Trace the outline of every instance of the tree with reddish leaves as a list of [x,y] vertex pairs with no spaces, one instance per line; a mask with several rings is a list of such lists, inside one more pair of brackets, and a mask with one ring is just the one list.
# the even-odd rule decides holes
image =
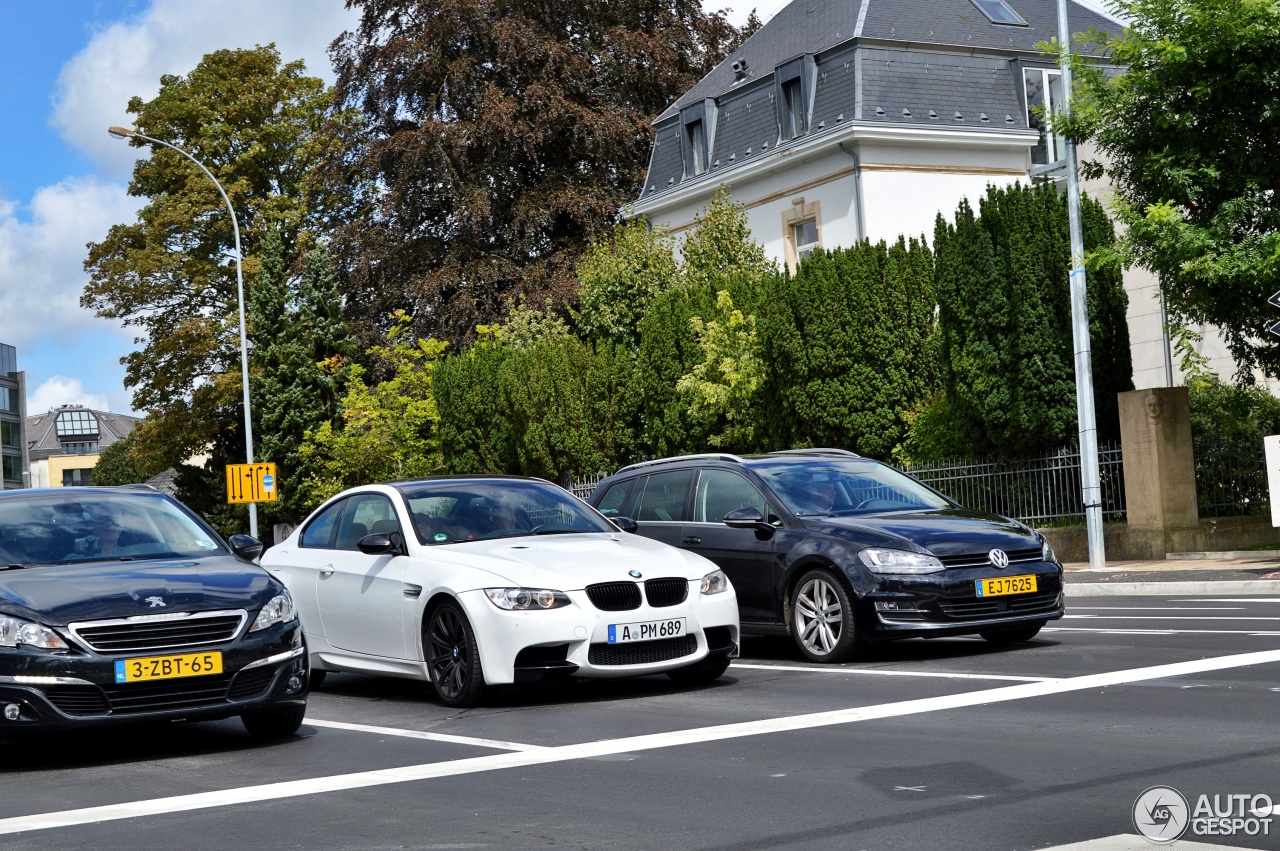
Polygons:
[[363,14],[358,29],[337,38],[332,47],[340,103],[363,112],[364,124],[346,143],[343,159],[329,163],[326,180],[359,188],[355,205],[343,215],[333,243],[343,265],[349,318],[369,337],[379,335],[389,313],[400,308],[415,316],[415,333],[458,342],[468,340],[477,324],[498,321],[509,301],[522,294],[531,304],[572,302],[576,288],[574,265],[592,237],[618,221],[620,208],[639,195],[652,137],[651,120],[718,63],[760,24],[754,17],[741,30],[728,23],[723,12],[704,14],[698,0],[568,0],[556,3],[503,0],[347,0]]

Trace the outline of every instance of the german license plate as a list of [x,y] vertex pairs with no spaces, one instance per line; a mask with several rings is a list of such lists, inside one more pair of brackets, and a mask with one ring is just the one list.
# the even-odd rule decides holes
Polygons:
[[976,595],[981,598],[1033,592],[1037,591],[1037,577],[1033,575],[1016,576],[976,580]]
[[115,660],[115,682],[124,683],[219,674],[223,672],[222,657],[221,651]]
[[609,624],[608,629],[608,644],[616,644],[653,640],[680,636],[685,634],[686,626],[686,618],[675,618],[652,621],[621,624]]

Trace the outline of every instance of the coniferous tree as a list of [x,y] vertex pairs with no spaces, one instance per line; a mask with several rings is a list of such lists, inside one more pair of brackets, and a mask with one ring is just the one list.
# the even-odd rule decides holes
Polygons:
[[776,280],[764,305],[761,336],[767,375],[761,394],[773,447],[820,446],[847,448],[870,457],[887,458],[906,435],[906,414],[923,400],[937,383],[933,350],[933,310],[932,261],[926,244],[901,239],[893,246],[864,243],[831,252],[817,251],[802,262],[796,274]]
[[[967,202],[961,202],[953,225],[938,217],[934,242],[940,333],[939,348],[948,414],[953,427],[973,454],[1013,457],[1073,443],[1077,429],[1073,346],[1068,277],[1070,255],[1065,198],[1051,185],[1015,186],[1004,188],[989,187],[977,217]],[[1116,393],[1133,388],[1125,309],[1127,300],[1117,267],[1106,265],[1088,277],[1092,365],[1099,432],[1104,439],[1119,436]],[[1109,244],[1114,235],[1099,204],[1084,199],[1085,247],[1087,253]],[[937,428],[938,417],[921,420]]]

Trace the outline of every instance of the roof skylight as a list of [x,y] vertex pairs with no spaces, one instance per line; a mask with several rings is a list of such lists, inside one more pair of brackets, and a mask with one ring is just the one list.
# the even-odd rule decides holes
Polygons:
[[971,0],[993,23],[1002,24],[1027,26],[1026,21],[1004,0]]

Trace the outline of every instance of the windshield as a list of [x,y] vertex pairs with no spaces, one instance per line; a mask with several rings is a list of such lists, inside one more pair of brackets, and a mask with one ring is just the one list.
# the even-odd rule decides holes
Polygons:
[[584,532],[617,532],[615,528],[589,506],[566,492],[548,483],[516,480],[481,480],[477,481],[445,481],[404,486],[401,490],[410,513],[418,540],[425,546],[531,535]]
[[224,549],[218,541],[176,505],[159,494],[138,493],[72,492],[65,494],[33,494],[28,497],[10,497],[0,502],[0,567],[79,563],[83,562],[202,556]]
[[912,510],[949,508],[951,504],[943,497],[898,471],[872,461],[824,459],[803,462],[759,463],[751,465],[789,509],[798,516],[834,516]]

